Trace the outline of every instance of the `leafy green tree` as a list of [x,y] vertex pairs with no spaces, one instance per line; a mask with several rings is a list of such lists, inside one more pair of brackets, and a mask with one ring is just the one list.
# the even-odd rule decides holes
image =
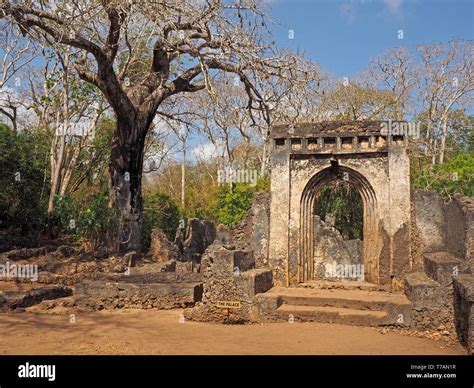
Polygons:
[[169,196],[160,194],[155,194],[153,195],[146,195],[144,198],[144,223],[142,237],[143,246],[146,248],[150,246],[150,240],[151,230],[154,228],[160,228],[165,232],[169,239],[173,240],[180,221],[180,214],[178,206],[176,204]]
[[223,185],[219,187],[217,206],[216,220],[220,223],[227,225],[234,225],[245,217],[252,204],[253,197],[256,192],[269,190],[269,181],[265,178],[260,178],[255,186],[249,185],[251,184],[238,183],[230,185]]
[[0,228],[21,228],[22,233],[25,234],[33,229],[39,230],[45,216],[48,189],[49,144],[47,134],[40,131],[34,132],[15,132],[5,125],[0,124],[0,181]]
[[460,193],[469,196],[474,196],[474,156],[471,154],[458,154],[444,163],[433,166],[426,162],[417,168],[411,168],[413,186],[416,188],[437,191],[446,197],[450,197],[456,193]]

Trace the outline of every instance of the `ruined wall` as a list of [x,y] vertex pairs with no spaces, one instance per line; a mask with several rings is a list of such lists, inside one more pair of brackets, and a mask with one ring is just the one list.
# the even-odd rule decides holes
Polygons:
[[436,328],[439,324],[445,327],[451,332],[456,329],[460,341],[472,351],[472,341],[474,329],[473,313],[472,309],[473,295],[472,291],[474,282],[472,271],[473,250],[474,242],[474,202],[472,197],[456,195],[447,203],[439,193],[421,190],[415,190],[413,194],[413,224],[412,229],[416,231],[417,235],[415,239],[414,271],[405,277],[405,291],[412,304],[414,321],[417,327],[424,328]]
[[466,271],[471,272],[474,267],[474,198],[460,195],[455,195],[449,203],[445,207],[444,215],[445,217],[445,241],[447,251],[459,257],[462,261],[462,268],[459,269],[463,272]]
[[414,223],[419,235],[421,248],[420,250],[421,254],[429,252],[439,252],[444,251],[452,254],[462,260],[462,265],[459,272],[471,272],[474,262],[474,198],[468,197],[457,194],[450,201],[446,202],[440,194],[435,192],[424,190],[415,190],[413,194]]
[[469,354],[474,354],[474,276],[463,274],[453,280],[454,288],[454,309],[456,329],[459,341],[464,346],[465,346]]
[[164,232],[159,229],[153,229],[151,235],[151,242],[149,255],[154,261],[161,262],[165,262],[171,260],[175,260],[186,263],[185,269],[192,271],[194,270],[199,271],[200,260],[202,255],[208,246],[213,243],[216,238],[216,228],[213,222],[208,220],[201,221],[197,219],[189,219],[186,230],[178,228],[175,241],[171,243]]
[[315,278],[321,279],[326,277],[326,264],[333,265],[344,265],[359,264],[361,261],[361,240],[344,240],[339,231],[333,226],[321,220],[319,216],[315,216],[314,256],[315,266]]
[[270,192],[259,192],[254,195],[251,208],[246,217],[235,225],[230,227],[221,225],[217,228],[216,239],[222,245],[226,245],[231,246],[235,249],[253,252],[256,264],[256,268],[268,267],[268,247],[270,223]]
[[415,218],[414,221],[416,224],[423,242],[423,252],[433,252],[443,250],[445,245],[444,236],[446,227],[445,216],[445,206],[443,197],[439,194],[435,192],[423,190],[414,190],[413,195],[413,202]]
[[[198,321],[207,321],[229,323],[245,323],[259,320],[259,312],[255,300],[255,295],[268,291],[272,286],[272,271],[267,268],[255,268],[255,260],[252,251],[229,250],[217,240],[213,245],[208,248],[202,259],[202,268],[204,284],[204,291],[202,300],[191,309],[185,311],[186,318]],[[225,309],[225,305],[230,306]]]

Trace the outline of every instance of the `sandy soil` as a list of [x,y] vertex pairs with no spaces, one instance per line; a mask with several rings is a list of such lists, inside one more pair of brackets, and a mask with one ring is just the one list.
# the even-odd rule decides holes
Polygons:
[[87,354],[152,354],[156,355],[191,354],[299,354],[326,355],[343,354],[347,355],[364,354],[416,355],[453,354],[466,354],[460,345],[447,346],[446,342],[406,336],[393,332],[382,334],[379,329],[331,324],[313,323],[281,323],[250,325],[225,325],[182,321],[179,310],[166,311],[138,310],[104,311],[93,313],[75,311],[75,323],[71,323],[70,311],[55,310],[48,312],[31,312],[0,314],[0,354],[25,354],[46,355]]

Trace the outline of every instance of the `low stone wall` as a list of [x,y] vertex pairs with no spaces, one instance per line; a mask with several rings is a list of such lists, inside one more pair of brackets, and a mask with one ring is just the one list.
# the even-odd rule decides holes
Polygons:
[[152,273],[131,275],[105,276],[97,280],[87,280],[76,285],[76,294],[74,300],[76,305],[90,308],[94,310],[124,308],[148,308],[167,309],[191,307],[202,298],[202,283],[200,274],[190,273],[164,272],[160,273]]
[[49,300],[71,296],[72,294],[72,289],[67,287],[55,286],[49,286],[45,287],[40,287],[25,291],[14,291],[0,292],[0,311],[5,312],[3,311],[15,310],[32,306],[37,304],[44,300]]

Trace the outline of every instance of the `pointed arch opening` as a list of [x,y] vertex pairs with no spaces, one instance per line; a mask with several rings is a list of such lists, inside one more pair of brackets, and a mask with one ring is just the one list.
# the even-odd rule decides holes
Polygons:
[[362,233],[363,237],[362,244],[362,251],[360,256],[365,280],[375,283],[379,283],[379,267],[377,255],[378,249],[376,237],[377,233],[376,211],[377,201],[375,193],[371,185],[363,175],[353,169],[339,165],[338,160],[332,160],[330,166],[320,171],[311,178],[304,189],[301,198],[300,231],[298,265],[298,272],[297,276],[298,282],[305,282],[316,278],[314,256],[315,248],[314,244],[316,213],[318,194],[322,188],[338,180],[348,183],[358,192],[362,201]]

